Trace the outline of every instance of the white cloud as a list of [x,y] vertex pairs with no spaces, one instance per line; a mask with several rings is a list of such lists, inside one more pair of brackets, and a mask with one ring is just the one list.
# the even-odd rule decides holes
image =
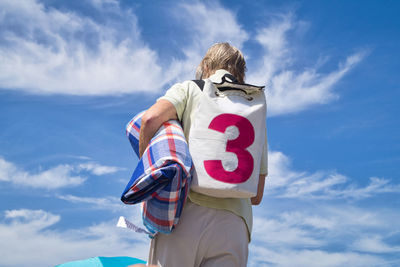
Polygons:
[[259,66],[257,71],[250,73],[249,82],[270,85],[268,89],[269,115],[275,115],[297,112],[316,104],[324,104],[338,97],[333,90],[334,85],[364,57],[364,53],[357,53],[350,56],[335,70],[328,73],[319,73],[317,67],[298,72],[290,68],[295,60],[293,46],[288,40],[288,34],[305,24],[294,20],[292,15],[283,15],[268,26],[250,35],[238,21],[235,13],[217,2],[181,4],[171,8],[170,17],[180,21],[187,40],[180,48],[185,58],[172,58],[170,63],[161,68],[157,51],[150,48],[141,37],[141,30],[134,13],[129,9],[122,9],[116,0],[91,0],[92,4],[102,16],[102,22],[71,11],[63,11],[47,7],[37,0],[7,1],[2,0],[0,6],[4,12],[0,18],[0,22],[5,25],[2,29],[3,40],[0,44],[0,88],[23,90],[33,93],[44,94],[101,95],[122,94],[137,92],[157,92],[167,84],[194,78],[194,72],[207,48],[215,42],[227,41],[242,49],[247,40],[256,40],[263,48],[263,54],[249,58],[255,66]]
[[74,168],[69,165],[60,165],[41,172],[35,174],[29,173],[19,168],[12,163],[7,161],[0,157],[0,181],[13,183],[14,184],[20,186],[38,188],[54,189],[64,187],[81,185],[84,182],[86,178],[78,175],[73,175]]
[[362,252],[379,253],[393,253],[400,252],[400,246],[390,246],[383,241],[381,236],[377,235],[373,236],[369,236],[363,237],[353,243],[353,245],[356,249],[357,250]]
[[358,186],[352,183],[351,179],[334,171],[318,171],[314,173],[300,172],[292,170],[290,164],[290,159],[281,152],[269,151],[269,170],[268,181],[266,187],[269,193],[279,198],[309,198],[332,199],[336,198],[353,199],[361,199],[371,197],[381,193],[400,193],[400,184],[392,184],[390,180],[382,178],[373,177],[369,178],[370,183],[363,187]]
[[278,266],[282,267],[286,266],[289,267],[294,266],[303,267],[321,267],[360,266],[378,266],[385,263],[385,261],[376,256],[361,254],[363,253],[345,252],[341,253],[337,252],[329,252],[317,249],[313,250],[304,249],[302,250],[288,250],[274,251],[267,248],[251,246],[252,255],[249,266]]
[[23,227],[29,221],[29,229],[40,230],[50,226],[60,221],[60,216],[49,213],[42,210],[36,210],[20,209],[18,210],[9,210],[5,211],[5,218],[12,219],[12,225],[15,227]]
[[213,43],[219,41],[229,41],[241,48],[248,35],[237,22],[234,13],[216,3],[208,4],[197,3],[193,5],[182,4],[173,8],[178,18],[184,21],[185,28],[190,25],[189,43],[181,47],[186,59],[174,59],[163,70],[159,64],[158,54],[147,46],[140,36],[140,30],[135,14],[130,10],[119,7],[118,2],[110,0],[105,1],[91,0],[92,5],[103,15],[104,23],[71,11],[63,11],[47,7],[38,0],[26,0],[24,1],[0,1],[0,6],[4,11],[0,21],[4,25],[2,33],[4,40],[0,45],[0,87],[27,91],[38,94],[104,95],[138,92],[155,93],[167,83],[194,78],[194,71],[205,51]]
[[[161,69],[157,63],[157,54],[145,45],[140,38],[140,31],[136,23],[136,16],[129,10],[122,10],[114,4],[114,11],[118,9],[120,20],[117,25],[123,25],[126,31],[123,36],[112,22],[98,22],[88,17],[84,17],[73,12],[62,11],[46,7],[43,3],[33,0],[23,1],[0,1],[0,7],[3,11],[0,22],[3,26],[2,34],[4,39],[0,45],[0,86],[4,88],[24,90],[34,93],[43,94],[57,93],[79,95],[96,95],[128,93],[147,90],[151,88],[156,91],[161,85],[155,81],[159,80]],[[104,19],[108,18],[106,13],[108,9],[102,6],[105,2],[93,1],[103,14]]]
[[[318,204],[314,201],[295,199],[297,209],[291,209],[290,206],[294,203],[289,201],[284,204],[278,204],[280,213],[255,210],[253,238],[254,243],[258,245],[262,245],[277,249],[321,248],[329,246],[329,244],[346,240],[358,239],[360,234],[364,231],[368,231],[380,229],[383,233],[393,231],[393,227],[388,227],[387,219],[392,215],[374,210],[372,211],[361,208],[355,207],[342,201],[338,201],[334,205],[319,201]],[[275,201],[271,203],[271,198],[268,198],[268,203],[264,203],[260,208],[265,208],[273,203],[277,204]]]
[[287,32],[294,27],[293,22],[290,15],[281,17],[281,20],[273,21],[270,26],[259,30],[255,37],[256,41],[263,47],[264,53],[261,58],[261,66],[258,70],[253,72],[249,75],[248,80],[256,84],[267,84],[273,77],[276,73],[291,63],[292,59],[290,53],[290,46],[286,38]]
[[66,195],[55,195],[56,198],[64,200],[74,204],[78,207],[82,209],[95,210],[102,210],[105,212],[110,212],[116,216],[124,216],[126,217],[137,226],[145,229],[142,220],[142,208],[141,203],[130,205],[125,204],[117,197],[82,197],[68,194]]
[[399,249],[398,245],[382,242],[383,237],[395,237],[397,225],[393,225],[390,221],[397,221],[400,214],[391,208],[385,211],[379,208],[363,207],[357,207],[343,199],[334,200],[335,203],[312,199],[295,199],[283,202],[268,197],[261,207],[254,210],[254,227],[250,249],[249,266],[293,266],[293,262],[298,266],[365,266],[371,266],[388,264],[386,256],[390,253],[394,258]]
[[[293,262],[298,266],[391,266],[389,259],[398,260],[399,245],[394,240],[398,240],[398,225],[391,223],[399,220],[400,214],[396,208],[389,205],[384,208],[380,206],[365,205],[357,200],[386,193],[400,193],[399,185],[392,184],[389,180],[378,178],[370,178],[370,183],[364,186],[357,186],[353,184],[350,178],[332,171],[318,171],[314,173],[310,173],[293,170],[291,166],[289,157],[280,152],[270,151],[269,156],[269,174],[264,195],[264,199],[260,206],[254,208],[254,220],[249,266],[293,266]],[[384,240],[392,240],[390,243]]]
[[267,219],[259,217],[254,217],[254,230],[252,234],[254,242],[261,242],[266,245],[272,245],[276,247],[278,246],[287,247],[295,246],[300,244],[304,247],[317,247],[323,244],[324,240],[315,238],[311,234],[310,236],[308,231],[301,228],[290,222],[285,221],[280,219]]
[[312,68],[308,68],[302,71],[295,71],[292,66],[295,60],[293,47],[298,47],[288,41],[288,36],[291,31],[295,31],[302,23],[294,20],[292,15],[285,15],[274,21],[267,27],[259,30],[255,38],[263,48],[264,52],[259,70],[250,74],[248,81],[257,84],[268,84],[267,88],[268,110],[269,116],[273,116],[301,111],[317,104],[324,104],[339,97],[333,90],[338,81],[342,79],[345,74],[355,67],[365,56],[365,52],[361,52],[348,56],[344,63],[340,63],[337,69],[327,73],[319,73],[317,67]]
[[90,1],[94,7],[96,7],[100,9],[102,9],[106,7],[110,7],[110,5],[116,7],[119,5],[118,0],[90,0]]
[[328,218],[319,214],[315,214],[307,215],[305,213],[297,212],[290,212],[292,213],[285,212],[280,216],[284,222],[289,223],[293,225],[300,225],[312,227],[316,229],[325,229],[329,230],[334,228],[336,222],[330,218]]
[[171,77],[170,81],[178,82],[189,79],[194,79],[194,73],[202,58],[209,47],[213,44],[219,42],[229,42],[240,49],[242,48],[244,43],[249,37],[249,35],[238,22],[235,14],[230,10],[225,7],[221,6],[217,1],[205,3],[197,2],[188,4],[184,3],[177,6],[172,12],[175,18],[180,21],[182,25],[186,25],[185,30],[189,32],[186,38],[187,42],[181,46],[182,51],[186,59],[175,59],[168,68],[166,77]]
[[39,171],[38,173],[30,173],[23,170],[11,162],[6,161],[4,158],[0,157],[0,181],[12,183],[19,186],[38,188],[53,189],[65,187],[76,186],[83,184],[87,178],[81,175],[81,172],[86,171],[95,175],[104,175],[114,173],[123,169],[123,168],[112,166],[104,166],[94,162],[84,163],[76,165],[61,164],[43,171]]
[[370,197],[378,193],[400,193],[400,184],[394,184],[389,183],[392,181],[382,178],[374,177],[369,178],[370,183],[365,187],[360,188],[352,185],[347,188],[343,190],[329,190],[329,193],[334,196],[341,197],[350,197],[358,199],[359,198],[365,198]]
[[146,260],[148,253],[148,238],[144,235],[133,234],[125,229],[120,229],[115,226],[118,218],[114,221],[101,223],[88,227],[66,230],[62,231],[58,230],[54,230],[54,224],[60,220],[60,216],[41,210],[11,210],[6,212],[6,221],[0,224],[0,240],[7,240],[7,242],[0,242],[0,249],[2,256],[0,260],[2,266],[51,266],[73,260],[85,259],[90,257],[101,256],[128,256],[140,258]]
[[90,207],[97,209],[101,209],[108,210],[116,212],[122,212],[128,207],[129,207],[130,211],[132,211],[132,207],[138,208],[138,205],[132,205],[128,206],[126,205],[121,202],[119,198],[115,197],[101,197],[97,198],[91,197],[82,197],[66,194],[68,195],[58,195],[57,198],[73,203],[82,204],[86,204],[90,205]]
[[113,166],[104,166],[94,162],[90,162],[88,163],[79,164],[78,166],[78,169],[89,171],[94,174],[101,176],[99,175],[111,174],[117,172],[121,170],[124,170],[124,168],[117,167]]
[[177,17],[185,23],[189,25],[192,32],[192,36],[189,36],[191,43],[190,49],[184,48],[185,53],[189,50],[192,52],[195,51],[202,53],[201,56],[213,43],[220,42],[229,42],[240,49],[242,48],[245,41],[249,39],[249,35],[238,22],[234,13],[230,10],[222,6],[217,2],[213,2],[205,3],[198,2],[190,4],[185,3],[179,5],[175,11]]

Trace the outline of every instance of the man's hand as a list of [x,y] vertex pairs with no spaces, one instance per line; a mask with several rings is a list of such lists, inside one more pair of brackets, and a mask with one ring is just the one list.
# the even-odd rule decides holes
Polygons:
[[261,203],[263,196],[265,181],[266,175],[260,175],[259,177],[259,181],[257,191],[257,195],[255,197],[251,198],[251,201],[252,205],[259,205]]
[[176,109],[172,103],[166,100],[160,99],[162,100],[157,101],[154,105],[147,110],[142,117],[141,124],[139,140],[139,154],[141,158],[144,151],[153,137],[154,135],[164,122],[173,119],[177,119]]

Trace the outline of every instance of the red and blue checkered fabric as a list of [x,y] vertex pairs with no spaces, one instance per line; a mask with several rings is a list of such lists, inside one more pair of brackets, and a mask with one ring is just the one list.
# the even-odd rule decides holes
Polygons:
[[[163,124],[152,139],[140,159],[134,172],[121,197],[122,202],[126,204],[135,204],[143,202],[142,217],[144,226],[153,234],[159,232],[169,234],[178,223],[184,204],[186,200],[192,176],[192,161],[189,152],[188,146],[182,129],[179,122],[171,120]],[[139,148],[139,137],[142,113],[136,116],[127,124],[126,133],[135,152],[139,156],[138,152]]]

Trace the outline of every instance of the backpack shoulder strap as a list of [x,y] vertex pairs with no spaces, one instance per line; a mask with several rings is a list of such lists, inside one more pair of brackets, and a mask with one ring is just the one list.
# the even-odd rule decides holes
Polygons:
[[195,84],[196,82],[196,84],[200,89],[202,92],[205,84],[205,81],[203,80],[192,80]]

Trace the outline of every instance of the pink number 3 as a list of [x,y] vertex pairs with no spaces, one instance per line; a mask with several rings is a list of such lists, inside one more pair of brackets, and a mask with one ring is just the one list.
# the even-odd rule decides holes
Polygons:
[[253,144],[255,135],[253,127],[249,120],[241,116],[233,114],[221,114],[214,118],[211,122],[208,128],[223,133],[230,126],[236,126],[239,132],[238,138],[227,141],[226,150],[228,152],[232,152],[236,154],[238,161],[237,168],[233,171],[226,171],[223,166],[221,160],[205,160],[204,165],[206,172],[213,178],[222,182],[235,184],[242,183],[248,180],[253,172],[254,162],[253,158],[249,151],[246,150],[249,146]]

